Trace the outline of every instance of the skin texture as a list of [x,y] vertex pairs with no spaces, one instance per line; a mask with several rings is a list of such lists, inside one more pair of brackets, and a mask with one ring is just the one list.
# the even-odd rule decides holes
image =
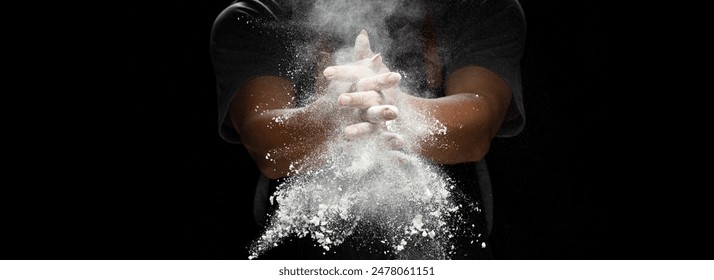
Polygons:
[[[436,141],[426,141],[414,150],[427,159],[439,164],[454,164],[481,160],[486,154],[502,122],[511,99],[511,90],[506,82],[490,70],[477,66],[469,66],[453,72],[446,80],[446,91],[444,97],[432,99],[419,98],[400,91],[397,86],[402,76],[390,71],[382,62],[380,55],[376,55],[371,51],[367,34],[363,31],[356,37],[354,50],[356,61],[350,64],[327,67],[322,74],[329,82],[353,84],[352,91],[337,96],[326,94],[304,107],[296,108],[294,102],[295,93],[293,84],[284,78],[273,76],[258,77],[246,83],[237,93],[231,105],[229,115],[244,145],[264,175],[272,179],[284,177],[289,174],[291,164],[301,164],[308,155],[325,150],[325,143],[336,130],[341,130],[345,138],[353,139],[377,132],[385,144],[394,149],[402,148],[405,144],[403,136],[383,130],[385,121],[399,118],[399,106],[408,106],[428,113],[447,127],[447,134],[437,135]],[[348,118],[351,124],[341,128],[336,119]],[[289,118],[280,118],[287,114]]]

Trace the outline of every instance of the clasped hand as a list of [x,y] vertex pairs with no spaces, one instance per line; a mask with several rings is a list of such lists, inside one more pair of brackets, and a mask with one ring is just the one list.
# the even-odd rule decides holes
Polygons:
[[396,133],[388,131],[386,123],[399,117],[399,110],[395,105],[398,94],[397,86],[401,80],[401,75],[390,71],[384,64],[380,54],[374,54],[371,49],[367,33],[363,30],[357,37],[355,41],[354,51],[356,59],[353,63],[328,67],[323,72],[324,76],[331,82],[351,83],[348,91],[339,95],[337,102],[342,108],[353,108],[356,112],[354,120],[343,129],[345,138],[352,140],[371,135],[376,135],[392,149],[398,149],[404,146],[405,142],[403,137]]

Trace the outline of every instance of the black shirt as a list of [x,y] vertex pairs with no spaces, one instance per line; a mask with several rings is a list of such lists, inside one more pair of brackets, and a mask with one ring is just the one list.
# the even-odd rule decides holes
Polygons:
[[[314,79],[324,69],[317,69],[318,52],[328,50],[337,51],[343,48],[351,48],[358,33],[362,28],[368,31],[374,52],[383,54],[385,64],[403,76],[401,86],[408,93],[427,98],[443,97],[444,83],[430,83],[426,68],[433,58],[424,55],[424,49],[430,47],[438,49],[437,65],[441,66],[438,81],[445,81],[449,74],[463,67],[474,65],[486,68],[497,74],[510,85],[513,97],[505,119],[497,136],[506,137],[517,135],[523,128],[525,121],[520,76],[520,63],[525,37],[525,20],[518,1],[507,0],[465,1],[348,1],[315,1],[240,1],[226,8],[216,19],[211,38],[211,51],[217,82],[220,134],[227,142],[240,143],[240,138],[227,117],[228,108],[236,92],[250,79],[260,76],[280,76],[293,82],[296,86],[299,107],[310,102]],[[442,166],[449,176],[456,179],[460,189],[469,195],[487,213],[475,212],[474,223],[485,228],[490,223],[490,186],[485,162]],[[259,186],[256,208],[258,223],[265,212],[266,191]],[[483,251],[463,258],[483,258]],[[466,250],[483,250],[478,243]]]
[[[360,30],[365,29],[369,32],[374,51],[383,53],[390,68],[403,74],[403,84],[413,94],[426,97],[438,97],[443,95],[442,85],[437,85],[436,89],[429,91],[424,72],[423,37],[422,30],[428,17],[433,18],[443,77],[465,66],[477,65],[495,72],[511,86],[513,96],[511,105],[498,135],[502,137],[513,136],[521,131],[525,122],[519,65],[525,38],[525,20],[518,1],[506,0],[485,1],[408,1],[407,8],[397,7],[385,12],[383,6],[376,5],[375,11],[366,10],[351,24],[342,24],[343,19],[336,16],[323,16],[318,20],[311,20],[310,16],[326,12],[311,7],[318,6],[320,1],[300,1],[300,5],[290,2],[278,5],[269,1],[241,1],[226,8],[216,19],[211,36],[211,53],[217,81],[219,129],[221,135],[227,142],[240,143],[240,137],[233,128],[227,115],[228,108],[234,95],[248,80],[262,75],[281,76],[292,81],[298,86],[298,94],[307,100],[311,88],[310,83],[318,71],[315,63],[320,43],[327,42],[334,49],[351,45]],[[359,6],[371,1],[347,1]],[[396,3],[401,1],[373,1],[377,3],[389,2]]]

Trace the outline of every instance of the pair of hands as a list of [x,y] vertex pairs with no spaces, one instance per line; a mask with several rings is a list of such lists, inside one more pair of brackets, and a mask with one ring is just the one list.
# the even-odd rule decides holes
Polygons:
[[350,83],[349,91],[341,94],[336,100],[340,106],[345,109],[351,108],[356,111],[349,123],[344,129],[344,138],[351,140],[357,139],[371,135],[375,135],[389,147],[393,149],[401,149],[405,144],[404,137],[387,129],[386,123],[396,119],[399,115],[399,110],[395,105],[401,92],[396,88],[401,80],[401,75],[390,71],[383,62],[380,54],[374,54],[371,49],[367,33],[363,29],[355,40],[354,50],[356,61],[348,64],[327,67],[322,74],[332,83]]

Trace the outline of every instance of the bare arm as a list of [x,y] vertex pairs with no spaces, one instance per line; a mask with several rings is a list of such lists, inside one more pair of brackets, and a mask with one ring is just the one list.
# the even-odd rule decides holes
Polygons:
[[[487,69],[476,66],[469,66],[456,71],[447,79],[445,97],[432,99],[422,98],[407,94],[397,89],[384,90],[384,100],[376,91],[369,94],[369,98],[361,97],[362,93],[346,93],[339,97],[341,102],[348,95],[351,101],[349,106],[363,106],[368,103],[376,104],[371,108],[378,108],[377,104],[393,104],[400,108],[425,114],[437,120],[446,128],[445,133],[438,133],[426,141],[421,141],[407,145],[413,151],[439,164],[452,164],[477,161],[481,160],[489,150],[491,142],[500,128],[511,100],[511,90],[508,84],[496,74]],[[371,129],[362,129],[358,134],[365,135],[370,134]],[[368,127],[360,123],[347,128]]]
[[[435,141],[425,141],[415,151],[437,163],[450,164],[480,160],[484,157],[503,120],[511,98],[510,88],[505,81],[489,70],[477,66],[467,67],[454,72],[447,81],[445,97],[434,99],[419,98],[401,92],[391,87],[399,82],[399,77],[384,67],[370,74],[357,65],[329,67],[336,71],[325,74],[330,79],[345,79],[358,82],[360,92],[342,94],[339,98],[324,96],[305,107],[296,108],[294,87],[289,80],[273,76],[260,77],[250,81],[239,90],[231,105],[229,113],[236,130],[241,136],[243,143],[264,175],[274,179],[289,175],[290,165],[303,163],[305,158],[313,154],[321,154],[325,144],[339,127],[336,116],[347,113],[346,107],[358,108],[364,112],[362,121],[370,121],[348,126],[344,131],[349,139],[356,134],[368,134],[375,126],[363,126],[369,122],[378,123],[397,117],[398,110],[376,92],[382,89],[402,106],[409,106],[430,114],[447,127],[447,133],[436,136]],[[369,60],[372,54],[365,33],[356,40],[355,48],[358,58]],[[401,146],[402,137],[392,138],[394,147]],[[345,96],[349,96],[351,101],[345,101]]]
[[[373,91],[342,94],[339,99],[342,106],[379,108],[384,104],[392,104],[398,107],[409,107],[433,117],[446,127],[446,133],[435,135],[434,139],[420,142],[413,151],[437,163],[450,164],[479,161],[487,154],[492,140],[499,130],[511,101],[512,95],[511,89],[507,82],[488,69],[477,66],[468,66],[460,69],[451,74],[446,81],[445,97],[433,99],[420,98],[402,92],[396,88],[383,89],[384,96]],[[366,32],[363,31],[356,40],[355,49],[360,57],[373,55]],[[346,129],[361,135],[368,135],[373,129],[364,122],[350,126]],[[357,72],[352,65],[333,67],[342,77]],[[365,82],[362,90],[374,90],[373,83]],[[378,72],[389,73],[389,69],[383,64]]]
[[295,95],[293,83],[283,78],[274,76],[262,76],[249,81],[236,94],[229,110],[230,116],[236,130],[241,136],[242,142],[257,164],[262,173],[266,176],[273,179],[284,177],[288,174],[290,164],[300,161],[310,154],[321,149],[334,125],[329,118],[318,121],[316,117],[316,112],[323,110],[329,106],[325,100],[319,99],[306,107],[296,108],[294,100]]
[[509,85],[496,74],[489,70],[478,66],[469,66],[452,73],[447,80],[445,96],[440,98],[432,99],[420,98],[405,94],[401,96],[408,106],[413,106],[423,111],[427,111],[447,128],[446,133],[442,135],[436,135],[436,141],[428,141],[423,143],[418,152],[427,158],[441,164],[451,164],[475,161],[481,160],[489,150],[491,141],[498,131],[504,118],[512,97]]
[[[306,161],[307,156],[322,154],[327,141],[345,132],[344,126],[357,121],[362,117],[382,122],[396,118],[398,113],[392,105],[379,106],[354,108],[339,106],[338,95],[321,93],[321,97],[305,107],[296,108],[294,86],[289,80],[275,76],[262,76],[249,81],[236,94],[229,109],[229,113],[234,127],[239,134],[244,145],[264,175],[273,179],[289,176],[290,167],[303,168],[316,161]],[[381,57],[364,57],[343,69],[355,70],[346,76],[333,77],[348,85],[355,81],[368,90],[380,90],[393,87],[399,82],[400,76],[394,73],[377,74],[369,67],[381,65],[381,59],[377,64],[372,61]],[[384,140],[399,147],[403,141],[393,140],[398,135],[388,135]],[[345,137],[349,138],[349,132]]]

